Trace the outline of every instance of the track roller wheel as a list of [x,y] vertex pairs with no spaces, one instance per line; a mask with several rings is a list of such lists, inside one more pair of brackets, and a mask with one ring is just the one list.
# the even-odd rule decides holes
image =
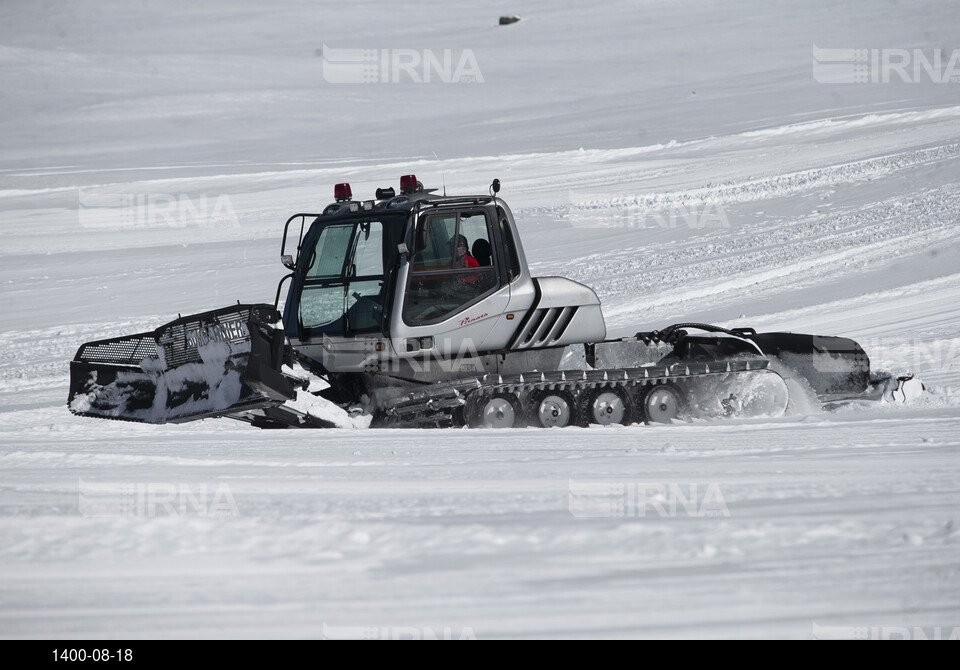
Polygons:
[[516,428],[525,426],[523,408],[517,397],[512,394],[499,393],[492,395],[478,395],[468,399],[464,412],[466,423],[470,428]]
[[554,391],[542,390],[531,393],[526,402],[528,420],[531,425],[548,428],[553,427],[563,427],[577,424],[577,405],[572,395],[566,391]]
[[635,420],[636,408],[629,395],[624,389],[618,387],[589,389],[580,394],[577,404],[577,413],[579,420],[579,425],[584,426],[591,424],[609,425],[614,424],[628,425]]
[[642,388],[638,393],[638,405],[644,421],[648,423],[669,423],[673,420],[678,418],[684,409],[684,402],[680,391],[674,386],[670,384],[661,384]]

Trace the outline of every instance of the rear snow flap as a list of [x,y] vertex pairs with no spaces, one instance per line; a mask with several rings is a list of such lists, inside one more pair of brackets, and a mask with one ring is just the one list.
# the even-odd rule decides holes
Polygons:
[[273,306],[264,304],[237,305],[177,319],[151,332],[82,344],[71,364],[70,411],[78,415],[153,423],[182,422],[278,405],[295,395],[292,386],[279,372],[283,359],[283,333],[272,326],[281,319]]
[[870,362],[866,353],[856,341],[843,337],[776,332],[750,335],[765,354],[777,357],[783,364],[792,369],[808,381],[818,396],[833,394],[858,394],[868,388],[870,380]]

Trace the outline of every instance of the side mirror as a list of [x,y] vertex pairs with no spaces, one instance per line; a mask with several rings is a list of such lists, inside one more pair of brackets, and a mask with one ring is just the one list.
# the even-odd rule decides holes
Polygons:
[[492,183],[490,189],[493,195],[499,193],[501,187],[499,179],[494,179]]
[[285,267],[291,270],[295,270],[295,264],[292,255],[281,255],[281,261],[284,266]]

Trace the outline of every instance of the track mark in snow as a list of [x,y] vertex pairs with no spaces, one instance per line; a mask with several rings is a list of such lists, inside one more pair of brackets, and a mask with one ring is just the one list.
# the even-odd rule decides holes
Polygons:
[[[951,144],[927,149],[915,150],[828,167],[812,169],[737,182],[723,182],[689,190],[649,193],[570,203],[568,216],[588,215],[593,210],[620,212],[619,217],[609,220],[608,227],[619,227],[621,221],[643,222],[645,213],[685,209],[706,203],[726,205],[772,199],[843,184],[859,182],[893,174],[912,167],[956,159],[960,154],[960,144]],[[601,220],[595,223],[602,228],[605,222]]]

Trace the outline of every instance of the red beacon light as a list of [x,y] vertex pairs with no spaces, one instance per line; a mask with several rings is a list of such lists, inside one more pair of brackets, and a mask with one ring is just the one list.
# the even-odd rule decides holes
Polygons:
[[412,193],[418,190],[419,183],[415,175],[411,174],[412,175],[403,175],[400,179],[400,192],[404,194]]
[[334,195],[336,202],[342,202],[352,200],[352,191],[349,183],[335,184]]

